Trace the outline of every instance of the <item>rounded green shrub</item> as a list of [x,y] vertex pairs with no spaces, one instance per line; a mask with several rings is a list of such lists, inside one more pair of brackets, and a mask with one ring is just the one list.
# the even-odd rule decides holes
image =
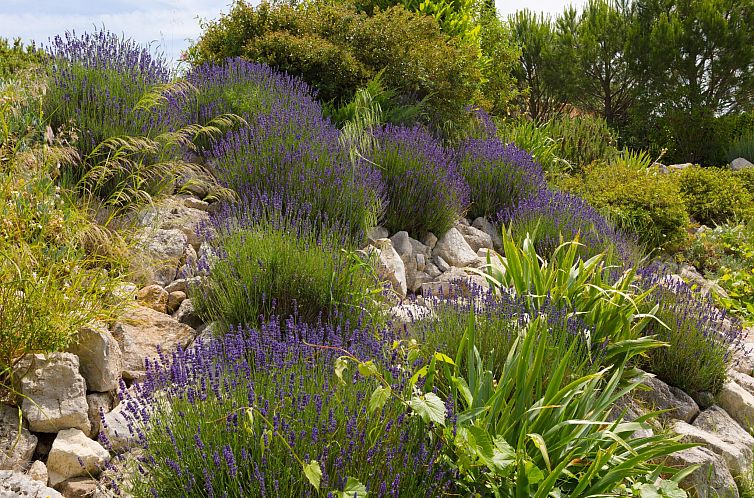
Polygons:
[[748,218],[754,210],[754,201],[751,194],[746,188],[745,184],[730,170],[719,168],[702,168],[697,166],[683,169],[679,174],[680,190],[690,216],[696,221],[702,224],[711,225],[722,223],[734,219]]
[[687,229],[690,220],[685,208],[678,182],[674,176],[660,173],[657,169],[637,169],[630,167],[625,161],[616,161],[612,164],[598,163],[586,167],[580,176],[570,177],[562,181],[560,186],[581,196],[591,205],[602,211],[622,229],[637,234],[640,242],[649,249],[659,248],[670,249],[681,247],[687,238]]

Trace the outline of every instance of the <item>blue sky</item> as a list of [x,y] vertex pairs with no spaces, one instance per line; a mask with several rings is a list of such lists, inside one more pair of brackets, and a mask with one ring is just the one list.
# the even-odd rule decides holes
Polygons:
[[[142,43],[153,43],[171,60],[177,59],[180,52],[188,46],[188,40],[197,38],[201,32],[198,19],[216,19],[220,12],[227,12],[233,0],[0,0],[0,36],[8,38],[20,37],[26,41],[35,40],[44,44],[51,37],[71,29],[81,32],[103,25],[111,31],[124,34]],[[560,12],[565,4],[562,0],[496,0],[498,9],[503,15],[524,8],[549,12]]]

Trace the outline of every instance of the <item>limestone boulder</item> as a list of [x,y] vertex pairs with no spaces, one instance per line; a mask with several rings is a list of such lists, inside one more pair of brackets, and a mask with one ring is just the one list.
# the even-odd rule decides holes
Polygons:
[[682,421],[676,419],[671,426],[673,432],[682,436],[682,441],[685,442],[702,444],[706,448],[723,458],[731,474],[735,477],[745,475],[750,471],[752,463],[752,447],[739,443],[733,443],[725,441],[716,434],[702,429]]
[[88,411],[88,415],[92,429],[90,434],[94,439],[98,436],[102,428],[100,413],[107,413],[112,410],[114,401],[113,396],[109,393],[95,393],[87,395]]
[[391,236],[390,240],[395,250],[401,258],[405,261],[412,256],[413,250],[408,232],[404,231],[400,231]]
[[20,471],[24,466],[30,462],[37,444],[37,437],[30,433],[24,424],[20,424],[19,411],[17,407],[6,405],[0,405],[0,470],[9,470]]
[[373,246],[377,249],[377,274],[382,280],[390,282],[394,292],[402,299],[406,297],[407,289],[406,270],[403,261],[400,256],[395,250],[390,239],[378,239]]
[[754,167],[754,164],[746,159],[739,157],[730,162],[730,166],[732,170],[737,171]]
[[417,321],[432,318],[435,316],[431,309],[423,305],[413,302],[409,303],[403,303],[393,307],[389,310],[389,314],[393,327],[397,330],[402,330],[404,326],[408,325]]
[[89,438],[81,431],[77,429],[66,429],[58,433],[47,459],[47,466],[50,483],[53,487],[66,480],[74,477],[98,475],[110,457],[110,453],[97,442]]
[[163,313],[167,312],[168,299],[169,293],[162,287],[156,284],[152,284],[140,289],[137,293],[136,298],[139,304]]
[[473,221],[472,226],[484,232],[489,235],[492,241],[494,249],[498,249],[502,248],[502,243],[501,230],[492,223],[483,217],[478,217]]
[[681,485],[700,498],[740,498],[734,479],[722,458],[707,448],[701,447],[694,447],[671,454],[666,460],[666,465],[678,468],[687,468],[694,465],[700,466],[682,481]]
[[62,494],[55,490],[46,486],[47,485],[33,479],[29,476],[19,472],[6,470],[0,470],[0,498],[64,498]]
[[203,321],[197,313],[191,299],[184,299],[181,303],[177,311],[175,312],[174,317],[179,323],[185,324],[195,329],[202,325]]
[[461,268],[480,265],[476,253],[464,238],[457,228],[450,228],[438,241],[433,251],[433,255],[438,256],[450,265]]
[[29,429],[34,432],[54,433],[64,429],[75,428],[89,434],[91,428],[87,414],[88,408],[86,400],[86,382],[79,372],[80,366],[78,357],[71,353],[38,354],[28,355],[20,361],[15,373],[20,392],[23,396],[22,409],[29,424]]
[[735,382],[729,381],[724,384],[722,389],[718,396],[718,400],[719,406],[727,412],[737,423],[743,427],[747,427],[751,426],[754,419],[754,395]]
[[186,205],[186,201],[173,197],[163,199],[153,206],[148,206],[143,209],[140,219],[142,226],[166,230],[180,230],[186,237],[189,244],[198,248],[202,240],[202,229],[208,225],[209,215],[206,208],[200,209]]
[[180,347],[186,347],[194,337],[195,331],[189,325],[183,324],[172,317],[149,308],[137,305],[129,308],[123,313],[113,328],[113,335],[120,345],[123,356],[123,377],[127,379],[140,379],[145,372],[144,359],[156,359],[159,355],[159,351],[168,356]]
[[476,253],[479,249],[484,248],[493,249],[493,241],[489,234],[475,227],[471,226],[462,225],[458,224],[457,228],[471,248]]
[[692,425],[713,433],[725,441],[731,443],[744,445],[749,448],[754,448],[754,437],[731,417],[725,410],[718,406],[711,406],[700,413],[694,421]]
[[655,377],[648,377],[638,389],[634,390],[634,397],[646,404],[651,410],[670,410],[661,416],[666,419],[675,419],[690,423],[700,412],[698,405],[690,396],[680,389],[669,385]]
[[123,367],[123,361],[120,346],[108,329],[106,325],[101,323],[92,323],[79,329],[74,343],[69,347],[69,351],[79,357],[79,371],[86,381],[88,391],[104,392],[116,389],[120,380]]
[[175,280],[177,271],[184,256],[188,240],[184,232],[178,229],[146,229],[137,235],[136,249],[140,252],[151,272],[153,282],[163,287]]
[[49,478],[47,469],[45,464],[40,460],[35,460],[26,472],[26,475],[32,479],[45,485],[47,485]]
[[386,228],[379,226],[371,228],[367,232],[367,240],[371,243],[379,239],[388,238],[389,236],[389,232]]
[[98,482],[94,479],[86,477],[77,477],[65,481],[56,486],[66,498],[96,498],[98,489],[101,487]]
[[168,294],[167,312],[171,314],[175,312],[180,306],[180,304],[188,297],[184,291],[175,291]]

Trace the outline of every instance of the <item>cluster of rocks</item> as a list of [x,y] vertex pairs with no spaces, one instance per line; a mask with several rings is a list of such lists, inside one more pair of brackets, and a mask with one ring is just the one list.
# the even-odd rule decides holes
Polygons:
[[498,229],[484,218],[478,218],[471,222],[463,218],[439,239],[431,232],[424,236],[421,241],[411,238],[406,231],[400,231],[390,236],[388,231],[382,227],[375,228],[368,236],[369,245],[363,250],[366,256],[375,258],[377,262],[377,272],[382,279],[390,283],[395,294],[400,300],[412,294],[417,295],[447,296],[451,291],[451,285],[474,285],[488,288],[487,280],[480,273],[487,263],[488,255],[491,263],[497,268],[501,268],[496,250],[500,249],[502,242]]
[[[654,163],[653,166],[655,166],[663,173],[668,173],[672,171],[678,171],[695,166],[691,163],[682,163],[667,165],[667,166],[660,163]],[[731,170],[737,171],[754,167],[754,165],[747,159],[739,157],[732,160],[728,165]]]
[[[16,405],[0,404],[0,497],[60,497],[107,496],[107,491],[96,479],[115,452],[123,450],[131,436],[124,402],[119,401],[116,391],[145,376],[145,361],[190,345],[204,327],[187,295],[187,288],[201,278],[198,263],[208,250],[199,235],[201,225],[207,221],[209,204],[193,197],[171,197],[139,214],[137,249],[147,271],[145,275],[150,284],[142,288],[132,285],[123,285],[114,292],[129,301],[112,326],[102,323],[92,323],[80,329],[75,341],[65,352],[28,355],[21,360],[14,371],[14,385],[20,396]],[[100,431],[108,437],[100,439]]]

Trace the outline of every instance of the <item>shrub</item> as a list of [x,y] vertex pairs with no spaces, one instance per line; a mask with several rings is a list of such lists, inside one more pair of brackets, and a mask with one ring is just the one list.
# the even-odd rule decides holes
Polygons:
[[449,43],[434,18],[410,12],[401,6],[396,6],[367,15],[344,3],[302,3],[298,5],[263,3],[255,8],[245,2],[236,2],[228,15],[209,23],[196,45],[189,50],[194,63],[217,61],[236,56],[267,63],[277,69],[302,78],[318,90],[318,97],[324,101],[347,101],[380,71],[384,70],[385,87],[396,90],[407,103],[425,101],[428,122],[439,124],[448,121],[457,125],[465,120],[464,107],[470,103],[481,82],[475,47]]
[[685,202],[689,215],[696,221],[703,224],[712,225],[736,218],[745,218],[751,215],[754,204],[752,196],[746,189],[743,183],[729,170],[718,168],[710,168],[691,167],[681,170],[679,178],[681,193]]
[[624,263],[632,265],[640,258],[641,252],[633,238],[617,230],[604,216],[578,196],[561,191],[541,190],[538,194],[522,201],[511,210],[501,212],[498,217],[502,222],[508,224],[514,239],[520,244],[530,235],[538,254],[548,258],[563,241],[573,240],[577,237],[580,244],[579,253],[585,259],[603,252],[611,253]]
[[584,198],[589,204],[602,211],[623,230],[637,234],[640,242],[649,249],[662,248],[673,250],[683,245],[687,238],[687,228],[690,221],[684,205],[677,179],[673,175],[663,174],[655,169],[634,169],[626,160],[615,160],[610,164],[598,162],[586,167],[581,175],[569,178],[561,182],[562,187]]
[[670,347],[655,350],[651,352],[646,360],[646,368],[668,384],[678,387],[689,393],[708,392],[717,395],[727,378],[727,372],[733,360],[732,350],[740,346],[742,341],[740,324],[735,322],[726,330],[723,324],[727,313],[718,309],[711,300],[699,298],[687,285],[672,278],[661,268],[654,265],[641,271],[643,285],[647,288],[655,286],[650,301],[659,307],[654,314],[659,320],[648,327],[646,333],[654,335],[660,340],[668,343]]
[[217,321],[226,327],[235,324],[255,324],[274,313],[293,315],[310,324],[320,319],[356,322],[365,314],[376,320],[378,312],[379,285],[369,266],[344,248],[350,245],[350,233],[322,214],[314,214],[308,206],[284,205],[280,195],[246,194],[241,203],[230,206],[213,217],[215,236],[211,243],[217,248],[217,257],[200,263],[209,267],[209,277],[201,287],[191,291],[199,313],[207,322]]
[[15,38],[11,44],[7,39],[0,37],[0,81],[8,79],[15,76],[22,71],[41,65],[45,60],[45,53],[33,44],[24,46],[20,38]]
[[510,209],[524,199],[532,196],[546,186],[541,166],[526,152],[513,145],[505,145],[497,138],[483,140],[471,139],[461,145],[458,152],[459,168],[470,188],[471,204],[467,214],[472,219],[479,217],[491,217],[501,211]]
[[470,189],[457,169],[451,156],[440,143],[420,127],[409,128],[387,125],[374,131],[377,143],[368,159],[380,169],[387,190],[388,204],[383,224],[392,233],[405,229],[413,238],[420,238],[428,232],[432,232],[439,237],[451,228],[462,215],[468,203]]
[[[136,497],[171,496],[213,493],[234,497],[259,496],[356,496],[440,496],[454,491],[453,474],[441,463],[442,444],[439,439],[430,439],[420,417],[408,417],[405,406],[389,396],[379,409],[367,411],[366,402],[374,388],[372,380],[366,380],[355,367],[334,372],[333,365],[345,348],[374,367],[384,362],[387,348],[375,336],[392,337],[387,331],[299,325],[284,330],[276,321],[257,328],[238,328],[221,339],[175,355],[170,365],[157,365],[151,369],[137,399],[124,399],[144,453],[138,462],[139,476],[132,479],[122,473],[116,478]],[[397,393],[405,390],[406,374],[396,370],[392,387]],[[137,407],[142,403],[151,407],[150,413]],[[168,388],[164,395],[157,389]],[[325,346],[313,347],[303,343]]]
[[735,171],[733,172],[733,176],[740,182],[754,199],[754,168],[746,168],[741,170]]
[[570,166],[568,162],[558,157],[559,147],[557,140],[549,136],[545,126],[539,126],[531,120],[522,119],[506,122],[502,125],[498,134],[505,143],[513,144],[529,152],[536,161],[541,164],[548,176],[558,176],[565,168]]
[[587,115],[572,117],[564,115],[554,118],[545,124],[545,133],[559,144],[558,157],[569,162],[572,168],[577,169],[599,160],[608,161],[617,154],[616,146],[617,141],[604,119]]
[[251,189],[257,192],[282,195],[284,204],[308,205],[313,215],[324,214],[348,227],[355,238],[362,236],[370,226],[374,226],[381,211],[383,190],[379,172],[362,161],[352,163],[339,142],[339,131],[322,117],[320,105],[304,94],[294,107],[284,100],[271,104],[271,108],[248,119],[248,125],[231,132],[213,145],[214,171],[220,182],[231,189],[241,192]]

